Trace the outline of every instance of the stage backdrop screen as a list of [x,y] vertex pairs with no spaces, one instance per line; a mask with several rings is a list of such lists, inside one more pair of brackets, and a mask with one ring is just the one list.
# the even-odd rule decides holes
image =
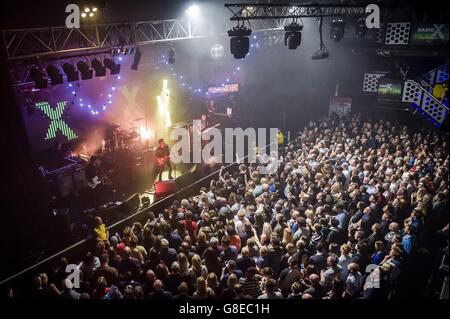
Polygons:
[[380,79],[379,84],[377,91],[377,98],[378,102],[389,103],[401,103],[403,81],[399,80],[387,79],[382,78],[384,79]]
[[448,24],[419,23],[412,25],[411,41],[410,41],[412,45],[426,45],[439,45],[448,44],[449,38],[449,28]]

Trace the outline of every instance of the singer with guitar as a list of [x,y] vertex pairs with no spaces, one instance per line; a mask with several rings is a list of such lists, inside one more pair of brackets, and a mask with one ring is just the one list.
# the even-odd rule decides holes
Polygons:
[[162,174],[166,165],[168,166],[169,170],[169,179],[173,179],[172,174],[172,167],[170,161],[170,151],[168,145],[166,144],[165,143],[163,139],[159,139],[158,144],[159,142],[159,145],[156,149],[156,166],[158,170],[159,177],[159,181],[163,180],[162,179]]

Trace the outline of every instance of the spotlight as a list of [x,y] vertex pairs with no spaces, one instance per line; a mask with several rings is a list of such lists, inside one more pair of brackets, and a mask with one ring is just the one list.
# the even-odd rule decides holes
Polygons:
[[92,11],[90,14],[89,12],[89,17],[93,17],[94,15],[94,13]]
[[329,57],[329,53],[328,50],[324,49],[320,49],[311,55],[311,59],[314,60],[327,59]]
[[63,69],[63,70],[67,76],[67,80],[70,82],[77,81],[79,80],[79,73],[72,64],[68,63],[64,63],[62,67]]
[[199,7],[195,4],[190,6],[189,7],[185,12],[189,18],[194,19],[198,17],[200,13]]
[[120,69],[121,65],[120,64],[116,64],[115,62],[108,58],[104,60],[104,66],[110,70],[110,74],[112,75],[120,73]]
[[84,12],[82,12],[81,15],[82,18],[86,18],[87,16],[88,15]]
[[88,7],[84,8],[84,12],[87,13],[91,12],[90,11],[90,9],[91,8]]
[[170,48],[168,52],[168,60],[169,64],[174,64],[175,62],[176,53],[174,49],[172,48]]
[[230,37],[230,46],[231,52],[236,59],[243,59],[249,52],[249,37],[251,34],[252,30],[247,28],[244,26],[237,26],[227,32]]
[[81,79],[83,80],[87,80],[92,79],[93,75],[93,70],[89,68],[89,66],[84,61],[80,61],[77,63],[77,67],[81,74]]
[[343,38],[344,34],[344,30],[345,24],[344,20],[340,18],[335,18],[337,19],[333,19],[331,23],[330,34],[331,39],[332,39],[335,41],[339,41]]
[[301,43],[301,37],[302,39],[301,33],[303,26],[294,22],[289,25],[284,27],[285,32],[286,30],[285,37],[285,45],[287,45],[289,50],[295,50]]
[[357,20],[356,29],[355,28],[356,36],[359,38],[364,38],[368,31],[365,24],[365,20],[362,18]]
[[316,52],[312,54],[311,59],[315,60],[319,60],[328,58],[329,57],[329,53],[325,46],[324,42],[323,41],[322,26],[323,28],[323,17],[320,17],[319,20],[319,33],[320,43],[320,47]]
[[105,76],[106,74],[106,69],[101,62],[97,59],[93,59],[91,63],[92,68],[95,70],[95,76],[98,77]]
[[47,73],[51,81],[52,86],[53,85],[62,84],[63,82],[63,78],[57,67],[53,65],[48,65],[47,68]]
[[40,69],[36,68],[32,68],[30,71],[30,75],[33,80],[35,83],[35,87],[38,89],[42,89],[47,88],[48,83],[47,79],[44,78],[44,75]]
[[139,48],[138,48],[135,53],[133,63],[131,67],[131,69],[137,71],[142,55],[141,50],[140,52]]
[[98,11],[98,8],[97,7],[93,7],[92,9],[92,13],[93,11],[94,13]]

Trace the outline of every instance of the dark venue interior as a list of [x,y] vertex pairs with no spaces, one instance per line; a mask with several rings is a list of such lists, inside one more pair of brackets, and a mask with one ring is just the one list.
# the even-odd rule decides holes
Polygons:
[[209,0],[187,1],[90,0],[36,1],[2,1],[1,17],[2,161],[2,233],[0,267],[1,299],[304,299],[433,300],[448,299],[448,247],[449,151],[448,146],[449,8],[437,1],[376,0],[258,1]]

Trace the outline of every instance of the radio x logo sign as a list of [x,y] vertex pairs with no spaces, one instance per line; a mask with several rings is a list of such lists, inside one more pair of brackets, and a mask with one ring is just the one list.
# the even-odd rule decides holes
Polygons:
[[36,107],[40,109],[50,120],[50,125],[49,125],[45,139],[46,140],[52,139],[56,137],[56,133],[59,129],[63,135],[69,140],[72,140],[78,138],[76,134],[67,124],[62,118],[67,101],[58,102],[56,108],[52,108],[48,102],[42,102],[36,103]]
[[433,34],[432,33],[432,37],[435,37],[441,40],[445,40],[444,31],[445,24],[433,24],[435,30]]

